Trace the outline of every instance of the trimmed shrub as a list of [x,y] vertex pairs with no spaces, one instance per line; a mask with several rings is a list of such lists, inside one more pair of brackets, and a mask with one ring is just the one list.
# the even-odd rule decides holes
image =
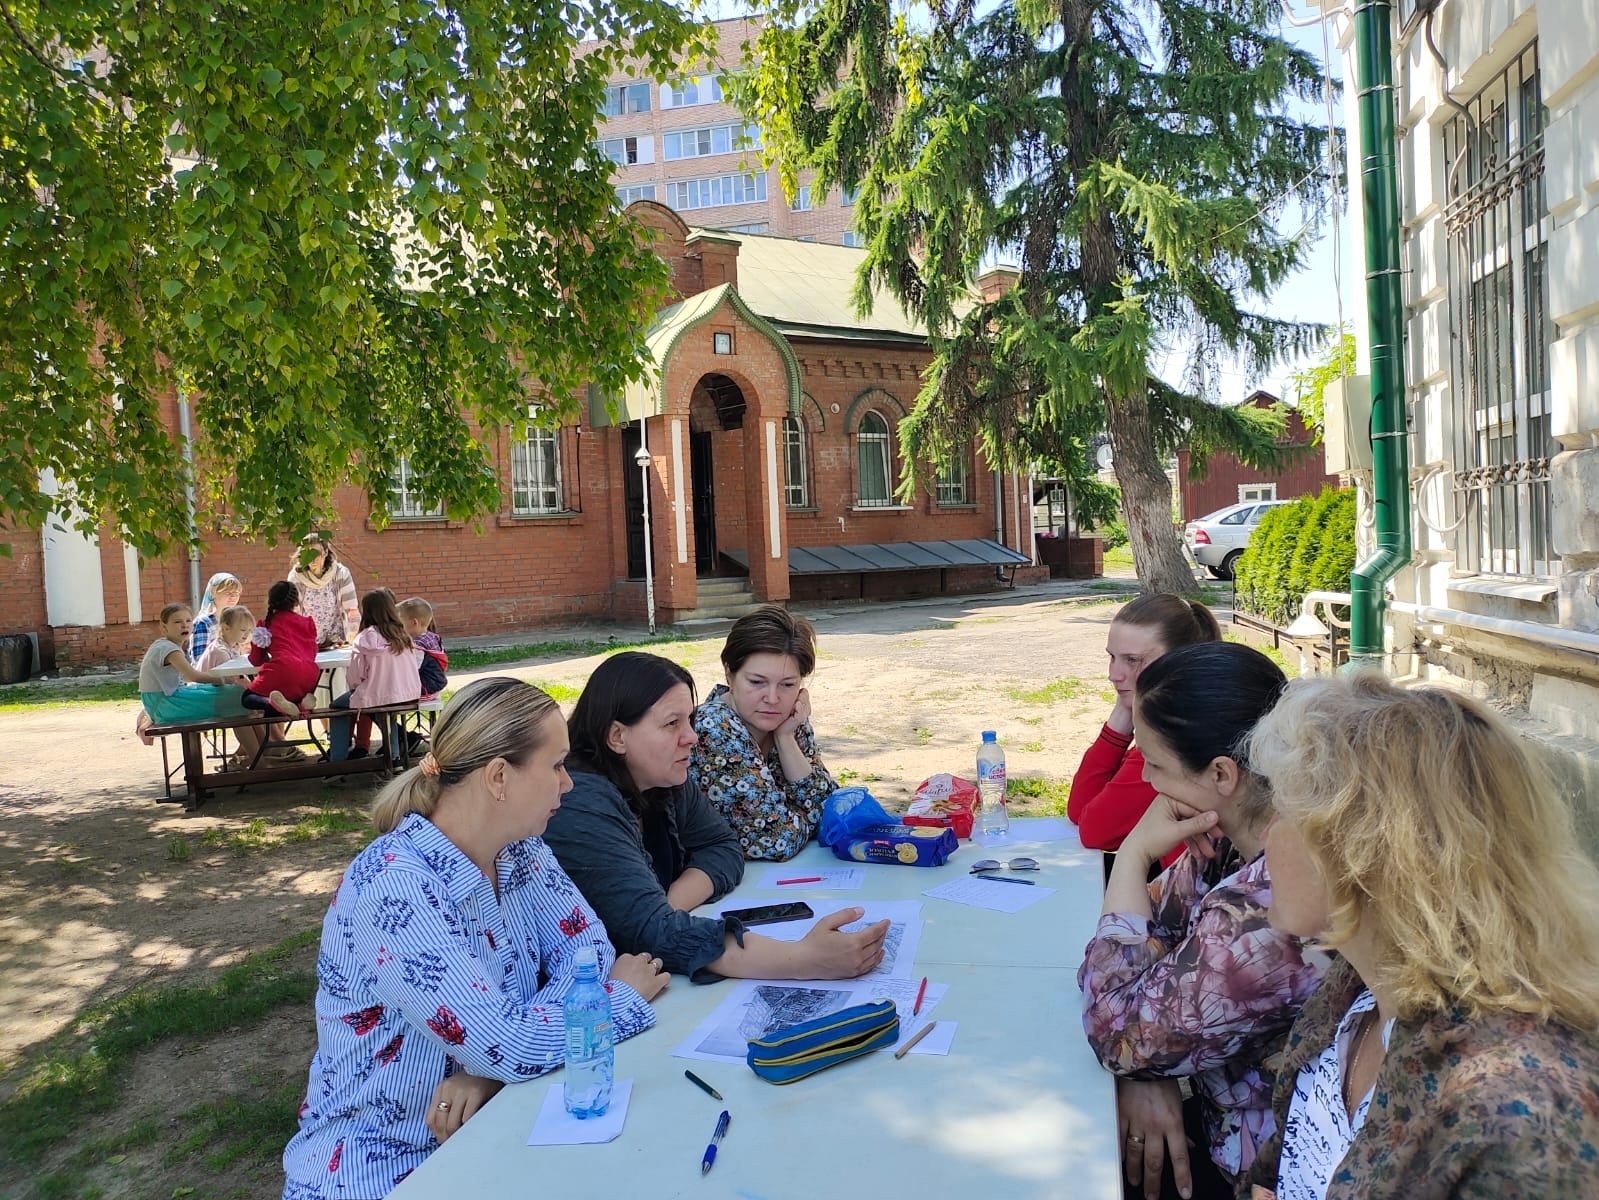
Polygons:
[[1297,616],[1304,594],[1313,590],[1348,591],[1350,573],[1355,563],[1355,492],[1328,488],[1317,497],[1307,497],[1271,509],[1255,529],[1235,571],[1234,600],[1235,608],[1278,625],[1287,625]]

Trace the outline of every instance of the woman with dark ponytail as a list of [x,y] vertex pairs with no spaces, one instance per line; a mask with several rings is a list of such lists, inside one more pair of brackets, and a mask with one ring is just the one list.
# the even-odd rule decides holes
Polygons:
[[[1085,1030],[1102,1064],[1117,1075],[1126,1178],[1152,1200],[1163,1195],[1163,1174],[1181,1195],[1230,1197],[1273,1130],[1269,1060],[1279,1049],[1297,1013],[1319,982],[1325,963],[1294,936],[1274,930],[1266,917],[1271,895],[1262,849],[1271,811],[1270,788],[1252,771],[1244,746],[1254,725],[1275,705],[1286,684],[1282,672],[1260,652],[1244,646],[1210,641],[1173,650],[1141,669],[1131,709],[1146,780],[1155,799],[1122,842],[1110,878],[1100,919],[1080,972]],[[1146,883],[1150,868],[1186,842],[1189,850],[1152,883]],[[1210,1150],[1189,1162],[1189,1140]],[[1190,1083],[1193,1101],[1183,1104],[1180,1079]]]
[[659,961],[644,955],[616,956],[603,925],[540,838],[571,782],[565,771],[568,735],[556,703],[540,689],[511,678],[489,678],[464,687],[443,710],[433,734],[431,751],[378,794],[372,813],[380,834],[348,868],[324,923],[316,1000],[318,1043],[298,1131],[285,1150],[286,1200],[384,1195],[506,1083],[537,1076],[563,1065],[565,1035],[561,1008],[579,948],[594,947],[611,995],[615,1041],[635,1035],[655,1023],[649,1001],[668,983]]

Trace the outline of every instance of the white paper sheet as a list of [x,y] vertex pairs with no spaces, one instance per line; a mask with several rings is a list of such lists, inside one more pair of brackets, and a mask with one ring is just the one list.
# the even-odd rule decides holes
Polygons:
[[[945,1056],[950,1053],[958,1022],[953,1021],[938,1021],[932,1030],[907,1052],[908,1056],[925,1054]],[[901,1045],[927,1022],[917,1021],[901,1040]],[[890,1053],[899,1046],[884,1049],[883,1053]]]
[[[854,890],[865,886],[866,868],[862,866],[802,869],[789,865],[780,864],[766,868],[757,886],[782,891],[811,889],[820,890]],[[783,885],[782,880],[799,879],[811,879],[818,876],[822,877],[820,882],[802,883]]]
[[1042,886],[1026,886],[984,879],[976,875],[953,880],[922,892],[924,896],[1007,913],[1015,913],[1054,894],[1055,889]]
[[612,1142],[622,1132],[630,1099],[633,1080],[627,1079],[614,1081],[610,1103],[605,1115],[580,1120],[567,1112],[564,1105],[563,1082],[558,1078],[548,1088],[534,1127],[527,1139],[528,1146],[595,1144]]
[[1065,817],[1049,817],[1045,818],[1017,818],[1010,821],[1010,841],[1018,843],[1033,843],[1071,840],[1075,835],[1076,829]]
[[[833,900],[819,900],[811,904],[814,916],[808,919],[755,927],[754,932],[782,941],[798,941],[804,937],[824,918],[845,909],[860,908],[866,913],[862,918],[841,928],[853,932],[882,920],[890,920],[890,927],[885,937],[885,955],[880,965],[864,978],[909,977],[915,973],[915,959],[922,931],[921,903],[917,901],[844,902]],[[749,906],[747,901],[723,902],[717,912]]]
[[745,980],[736,983],[712,1012],[699,1023],[689,1037],[672,1052],[675,1057],[740,1065],[745,1064],[749,1040],[782,1028],[823,1016],[863,1001],[866,997],[856,981],[828,982],[761,981]]
[[890,1049],[896,1049],[928,1021],[929,1015],[943,998],[949,985],[929,980],[919,1014],[913,1015],[916,997],[922,979],[918,978],[879,979],[871,982],[865,989],[865,999],[889,998],[895,1002],[900,1024],[900,1037]]

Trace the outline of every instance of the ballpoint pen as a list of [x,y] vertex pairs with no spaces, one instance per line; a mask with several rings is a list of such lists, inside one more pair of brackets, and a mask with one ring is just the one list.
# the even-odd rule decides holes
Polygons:
[[1029,886],[1034,886],[1036,881],[1025,879],[1015,878],[1007,876],[981,874],[976,877],[995,882],[999,882]]
[[685,1070],[684,1074],[687,1079],[715,1100],[722,1101],[723,1097],[715,1088],[689,1070]]
[[730,1120],[730,1112],[724,1109],[719,1116],[711,1141],[706,1149],[702,1162],[702,1176],[710,1171],[716,1159],[718,1146],[726,1133]]
[[924,1000],[929,978],[924,976],[919,986],[913,1008],[912,1017],[919,1016],[920,1009]]

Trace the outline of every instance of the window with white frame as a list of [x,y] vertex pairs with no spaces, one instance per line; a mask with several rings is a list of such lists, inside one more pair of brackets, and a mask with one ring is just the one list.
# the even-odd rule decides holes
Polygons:
[[667,194],[670,206],[680,211],[758,202],[767,200],[767,180],[765,174],[729,174],[715,177],[669,182]]
[[797,417],[785,417],[783,424],[785,456],[785,503],[788,508],[809,508],[808,470],[805,431],[802,423]]
[[939,466],[935,478],[935,503],[940,506],[962,506],[970,504],[970,471],[968,461],[963,454]]
[[607,86],[604,108],[604,116],[613,117],[636,113],[648,113],[651,108],[651,86],[648,82]]
[[672,131],[663,134],[663,161],[675,161],[681,159],[725,154],[760,148],[762,144],[759,126],[752,124],[730,124]]
[[1277,499],[1276,482],[1268,483],[1247,484],[1238,486],[1238,503],[1253,502],[1269,501]]
[[512,441],[512,511],[514,515],[536,515],[562,512],[564,508],[561,485],[559,431],[529,426],[524,438]]
[[599,143],[600,153],[614,163],[621,166],[654,163],[653,138],[646,136],[627,136],[602,139]]
[[812,189],[808,184],[798,188],[793,202],[790,207],[792,211],[798,212],[809,211],[812,207]]
[[1550,461],[1557,449],[1551,435],[1550,340],[1548,252],[1551,221],[1547,211],[1544,171],[1544,113],[1537,45],[1533,43],[1473,97],[1443,131],[1444,162],[1452,164],[1444,216],[1449,276],[1450,365],[1448,454],[1451,460],[1457,568],[1467,572],[1546,578],[1559,570],[1551,539]]
[[892,505],[890,436],[887,420],[876,411],[868,411],[861,417],[856,434],[857,466],[857,503],[862,506],[887,506]]
[[624,208],[637,201],[644,200],[654,201],[656,197],[656,187],[654,183],[639,185],[621,186],[616,188],[616,192],[620,205]]
[[753,222],[749,223],[722,226],[718,227],[721,231],[731,233],[762,234],[768,232],[769,222]]
[[857,202],[859,194],[859,187],[852,188],[845,186],[841,186],[841,193],[840,200],[841,206],[846,207],[852,206]]
[[388,511],[390,517],[397,520],[438,518],[444,516],[442,504],[437,503],[429,505],[424,502],[419,489],[420,480],[407,458],[401,456],[390,476]]
[[722,102],[724,98],[720,76],[714,75],[690,76],[675,83],[661,85],[661,108],[666,109],[687,107]]
[[849,247],[859,248],[865,245],[864,239],[861,234],[853,230],[845,230],[842,235],[842,245]]

